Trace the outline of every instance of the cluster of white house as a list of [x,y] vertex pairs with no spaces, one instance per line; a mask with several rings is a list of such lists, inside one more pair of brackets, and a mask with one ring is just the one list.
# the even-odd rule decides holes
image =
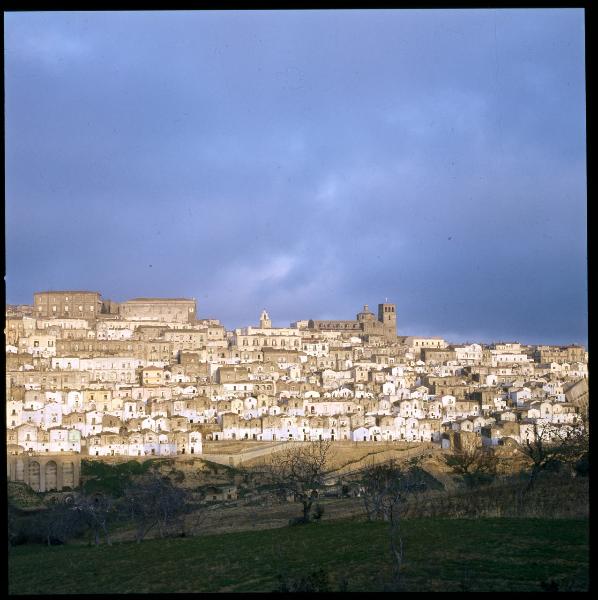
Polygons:
[[387,331],[364,334],[352,329],[352,322],[298,322],[287,328],[274,328],[264,310],[258,327],[227,331],[214,319],[185,323],[119,317],[107,319],[43,319],[13,314],[7,321],[7,443],[9,453],[45,454],[75,452],[96,456],[124,455],[129,456],[202,454],[202,442],[226,440],[299,441],[317,440],[443,442],[451,432],[464,431],[478,433],[483,444],[496,445],[509,437],[519,444],[545,430],[576,425],[587,398],[587,353],[582,347],[532,347],[514,343],[451,345],[441,338],[391,337]]

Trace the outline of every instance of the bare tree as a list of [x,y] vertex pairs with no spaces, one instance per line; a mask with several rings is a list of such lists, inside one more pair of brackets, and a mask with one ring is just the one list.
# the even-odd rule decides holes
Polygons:
[[101,534],[103,534],[108,545],[113,545],[109,533],[109,525],[111,521],[116,515],[116,508],[113,499],[103,494],[93,494],[91,495],[81,495],[75,500],[73,506],[67,510],[76,514],[79,520],[84,526],[90,530],[95,545],[99,545]]
[[45,509],[38,511],[26,529],[30,530],[28,534],[40,539],[49,546],[56,544],[64,544],[74,535],[81,532],[84,525],[80,518],[79,514],[75,511],[73,506],[55,498],[51,500]]
[[217,507],[213,506],[208,506],[199,502],[188,502],[186,505],[186,509],[181,518],[181,537],[191,536],[196,535],[201,532],[204,526],[209,521],[210,513]]
[[480,446],[475,443],[463,441],[458,447],[454,448],[451,454],[444,455],[444,462],[450,467],[454,474],[459,475],[468,488],[472,488],[478,485],[491,482],[496,475],[498,463],[497,456],[491,448]]
[[11,547],[15,541],[19,538],[19,528],[17,515],[17,511],[14,507],[9,501],[7,508],[7,533],[8,551],[10,552]]
[[395,589],[399,587],[401,582],[401,567],[403,563],[403,541],[400,528],[402,512],[405,508],[409,495],[423,490],[426,486],[420,464],[421,457],[410,460],[406,465],[400,465],[394,460],[372,466],[365,469],[362,476],[363,495],[364,503],[368,519],[373,520],[383,520],[388,522],[388,530],[391,554],[395,565],[394,584]]
[[126,487],[121,502],[121,514],[135,523],[136,527],[136,541],[141,542],[153,527],[158,527],[160,537],[164,537],[172,525],[179,525],[184,533],[185,529],[184,513],[190,508],[188,504],[189,494],[186,490],[173,484],[170,479],[156,472],[151,471],[135,482]]
[[322,486],[327,469],[331,444],[330,440],[321,440],[292,446],[272,455],[272,459],[266,470],[266,475],[274,484],[279,495],[287,496],[292,495],[296,501],[302,502],[303,515],[299,522],[306,523],[310,521],[312,508],[318,496],[318,489]]
[[533,488],[538,477],[542,473],[557,467],[564,463],[574,466],[581,460],[587,458],[589,450],[589,428],[586,420],[580,415],[574,424],[533,423],[532,435],[521,444],[520,451],[531,465],[528,483],[523,491],[523,497]]

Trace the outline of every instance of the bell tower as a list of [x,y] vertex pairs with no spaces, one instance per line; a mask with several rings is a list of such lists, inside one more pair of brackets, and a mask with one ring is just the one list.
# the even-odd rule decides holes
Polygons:
[[264,309],[261,314],[260,319],[260,328],[263,329],[270,329],[272,326],[271,321],[268,314],[266,310]]
[[378,304],[378,321],[382,323],[385,337],[390,340],[394,340],[397,336],[397,326],[396,305],[391,303],[386,302],[384,303]]

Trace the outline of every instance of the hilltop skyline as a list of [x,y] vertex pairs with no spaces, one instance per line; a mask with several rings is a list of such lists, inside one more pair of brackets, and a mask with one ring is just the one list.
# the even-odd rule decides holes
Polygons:
[[[322,320],[353,319],[357,314],[357,310],[351,315],[340,315],[331,313],[315,316],[301,316],[285,322],[272,318],[268,309],[264,305],[256,314],[254,319],[247,322],[232,324],[223,323],[224,327],[231,332],[249,327],[260,327],[263,311],[266,311],[271,323],[274,328],[287,328],[296,322],[313,319]],[[486,344],[510,342],[514,342],[531,345],[551,344],[542,340],[531,340],[516,338],[510,338],[476,339],[464,338],[458,334],[454,336],[443,336],[435,333],[427,334],[411,331],[399,331],[398,336],[403,337],[438,337],[455,344]],[[213,319],[222,322],[216,314],[201,314],[201,308],[197,307],[197,298],[189,296],[176,298],[163,296],[155,297],[110,298],[103,296],[102,300],[117,304],[122,302],[144,300],[166,300],[187,301],[192,300],[197,309],[196,316],[199,321]],[[102,296],[101,291],[95,290],[39,290],[35,292],[49,294],[53,292],[59,294],[97,292]],[[375,314],[380,303],[366,303],[359,307],[359,311],[368,309]],[[557,344],[563,346],[572,345],[582,345],[586,347],[587,343],[576,340]],[[35,302],[24,303],[30,306],[35,306]],[[385,297],[384,302],[388,303],[391,299]],[[88,318],[84,316],[80,318]]]
[[265,307],[277,327],[301,319],[353,318],[365,303],[396,302],[399,335],[437,335],[454,342],[516,340],[526,343],[587,344],[587,203],[586,190],[584,13],[582,9],[430,10],[98,12],[5,13],[6,265],[7,303],[28,304],[39,289],[90,289],[116,301],[143,296],[198,298],[199,317],[217,317],[228,329],[254,324]]

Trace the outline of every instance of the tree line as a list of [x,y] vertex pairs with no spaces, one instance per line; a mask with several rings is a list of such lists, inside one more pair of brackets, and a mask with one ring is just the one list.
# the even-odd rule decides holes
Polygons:
[[[45,510],[39,510],[30,518],[24,518],[21,512],[9,503],[8,508],[8,528],[9,546],[29,542],[45,543],[49,546],[66,543],[71,540],[88,536],[89,544],[98,545],[103,542],[112,545],[112,532],[120,525],[132,526],[135,532],[135,540],[139,543],[154,529],[161,538],[175,535],[184,536],[194,531],[201,523],[206,511],[206,507],[196,493],[179,485],[175,477],[163,474],[155,467],[128,482],[117,496],[102,492],[81,491],[52,499]],[[189,516],[193,517],[191,526]]]

